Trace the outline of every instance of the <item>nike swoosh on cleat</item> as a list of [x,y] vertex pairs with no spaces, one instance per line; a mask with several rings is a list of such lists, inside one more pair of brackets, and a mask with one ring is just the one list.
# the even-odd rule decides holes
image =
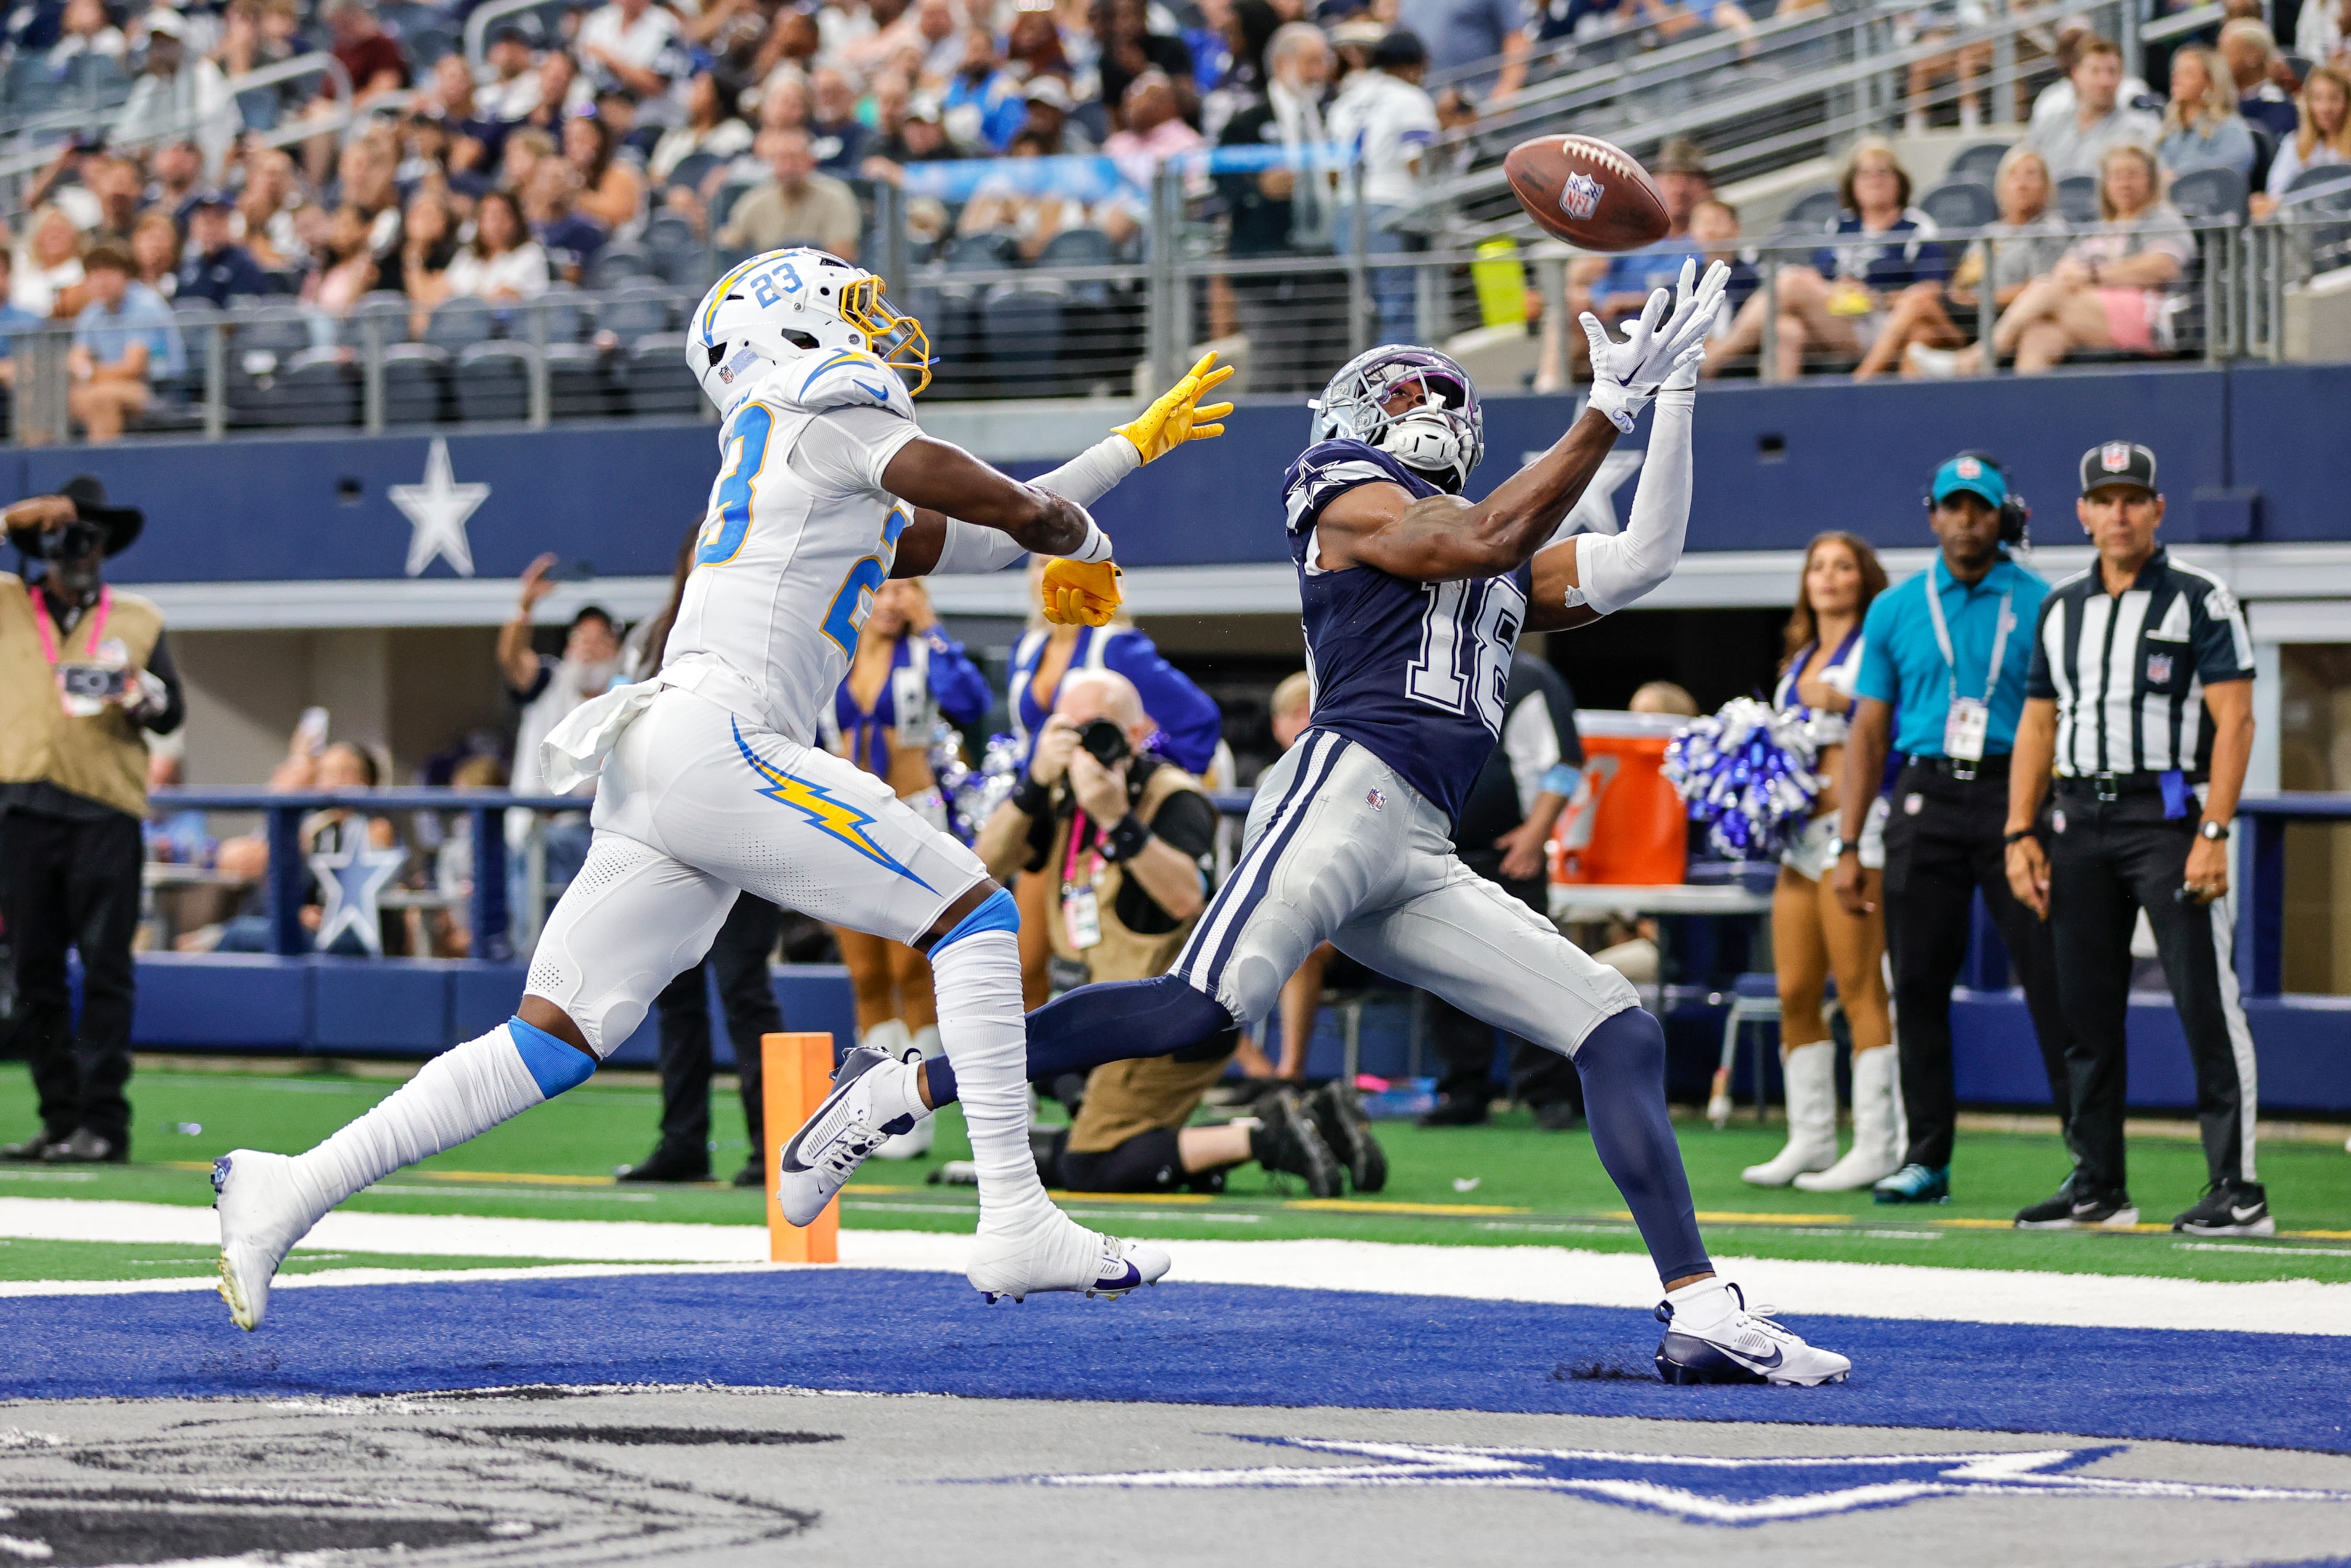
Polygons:
[[2265,1212],[2265,1205],[2257,1205],[2250,1208],[2231,1208],[2231,1216],[2238,1223],[2243,1223],[2258,1218]]
[[1131,1262],[1124,1266],[1119,1279],[1106,1281],[1097,1280],[1095,1290],[1131,1289],[1139,1286],[1142,1282],[1140,1272]]
[[1767,1359],[1757,1354],[1718,1345],[1721,1349],[1754,1369],[1766,1371],[1777,1369],[1783,1364],[1784,1353],[1775,1345]]

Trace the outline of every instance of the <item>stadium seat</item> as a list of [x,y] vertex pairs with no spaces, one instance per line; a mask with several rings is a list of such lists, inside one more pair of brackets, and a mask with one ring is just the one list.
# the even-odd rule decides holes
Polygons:
[[743,196],[755,187],[754,182],[730,181],[720,186],[712,198],[708,218],[711,232],[715,235],[725,225],[734,208]]
[[383,418],[387,426],[440,423],[450,417],[451,356],[444,350],[425,344],[398,343],[386,349],[383,363]]
[[980,311],[981,327],[992,378],[998,388],[1019,395],[1050,396],[1061,390],[1067,369],[1059,363],[1065,336],[1063,301],[1059,288],[1008,284],[990,292]]
[[611,288],[628,278],[651,276],[655,270],[652,256],[644,246],[629,242],[616,241],[602,246],[589,267],[587,281],[589,287],[600,289]]
[[[2304,169],[2288,183],[2286,195],[2332,209],[2351,204],[2351,167],[2335,164],[2315,166]],[[2329,196],[2312,197],[2309,192],[2326,191]]]
[[1063,230],[1049,240],[1036,262],[1040,267],[1110,266],[1114,262],[1114,246],[1109,235],[1099,228],[1081,227]]
[[488,303],[470,297],[447,299],[432,312],[423,340],[454,354],[461,353],[466,347],[491,340],[496,334],[495,314]]
[[499,312],[503,337],[524,344],[540,340],[534,334],[543,331],[545,342],[550,345],[575,343],[584,336],[588,319],[588,297],[568,285],[555,285],[535,301],[511,305]]
[[1915,205],[1928,214],[1940,229],[1950,230],[1974,229],[1993,224],[1999,220],[1998,203],[1991,189],[1986,184],[1954,180],[1936,187],[1917,199]]
[[664,187],[684,186],[699,193],[702,183],[709,173],[725,161],[717,155],[707,152],[700,152],[686,155],[675,164],[663,183]]
[[72,58],[63,78],[67,102],[89,103],[110,107],[126,101],[132,85],[121,64],[108,55],[86,52]]
[[280,363],[310,348],[312,340],[308,321],[298,311],[275,306],[234,302],[225,316],[234,330],[233,348],[251,374],[265,375],[273,372]]
[[339,333],[340,340],[364,350],[370,340],[370,328],[372,324],[378,335],[377,340],[386,346],[406,341],[411,336],[411,303],[402,293],[380,289],[361,297]]
[[986,270],[1013,268],[1022,265],[1016,240],[1008,234],[982,234],[960,236],[952,243],[946,253],[946,265],[951,270]]
[[424,27],[408,35],[405,41],[413,66],[420,75],[429,70],[442,57],[456,52],[459,47],[457,38],[444,27]]
[[2076,175],[2059,180],[2055,194],[2060,215],[2068,224],[2091,224],[2100,221],[2096,177],[2088,175]]
[[466,423],[520,422],[529,415],[529,368],[533,350],[527,345],[507,341],[476,342],[457,353],[454,382],[459,417]]
[[625,347],[648,335],[667,332],[671,326],[669,293],[653,280],[639,278],[604,294],[597,305],[597,327],[600,332],[610,332]]
[[1795,200],[1782,214],[1779,226],[1783,231],[1812,231],[1823,229],[1836,217],[1842,209],[1840,193],[1835,186],[1822,186],[1808,191]]
[[271,423],[291,427],[350,427],[361,423],[361,389],[359,367],[336,349],[305,350],[293,355],[277,372],[272,398],[277,415]]
[[695,287],[705,285],[705,248],[684,219],[665,213],[648,221],[642,237],[653,274],[678,287]]
[[615,413],[611,384],[605,370],[605,355],[593,346],[573,342],[553,343],[544,351],[549,383],[549,417],[556,420],[601,419]]
[[638,339],[625,356],[627,403],[632,413],[641,417],[698,415],[707,404],[699,383],[685,361],[686,337],[681,333],[660,333]]
[[2205,168],[2181,174],[2173,181],[2168,195],[2172,204],[2189,219],[2243,221],[2247,213],[2248,187],[2245,178],[2231,168]]
[[188,382],[200,399],[214,340],[212,325],[225,320],[225,313],[208,300],[193,296],[172,300],[173,311],[186,350]]
[[1953,159],[1943,176],[1947,182],[1970,182],[1990,187],[1994,185],[1999,166],[2010,149],[2010,144],[1995,141],[1976,143],[1965,149]]

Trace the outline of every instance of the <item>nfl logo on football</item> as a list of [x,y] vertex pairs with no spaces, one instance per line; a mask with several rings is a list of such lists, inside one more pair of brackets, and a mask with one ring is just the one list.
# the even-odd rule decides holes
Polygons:
[[1587,221],[1593,215],[1604,193],[1604,186],[1585,173],[1575,172],[1568,175],[1559,199],[1559,205],[1570,217],[1579,221]]

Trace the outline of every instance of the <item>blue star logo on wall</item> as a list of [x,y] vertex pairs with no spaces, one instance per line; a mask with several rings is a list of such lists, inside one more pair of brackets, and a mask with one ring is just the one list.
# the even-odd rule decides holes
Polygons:
[[[1646,454],[1643,451],[1613,450],[1604,456],[1579,500],[1563,521],[1556,537],[1562,539],[1578,533],[1614,535],[1622,530],[1614,497],[1623,486],[1639,473]],[[1546,455],[1541,451],[1522,454],[1522,468]]]
[[371,956],[382,956],[379,900],[383,890],[399,873],[406,860],[406,852],[394,848],[377,848],[362,844],[336,852],[310,854],[308,862],[323,893],[320,925],[314,938],[314,951],[328,952],[344,931],[350,932]]
[[1689,1522],[1740,1527],[1896,1507],[1928,1499],[1975,1495],[2263,1502],[2351,1502],[2351,1492],[2113,1478],[2082,1474],[2083,1469],[2129,1448],[2127,1444],[2030,1451],[1809,1457],[1729,1457],[1268,1437],[1234,1433],[1238,1439],[1353,1460],[1347,1463],[1013,1478],[1031,1485],[1134,1489],[1323,1489],[1437,1487],[1549,1491],[1672,1516]]

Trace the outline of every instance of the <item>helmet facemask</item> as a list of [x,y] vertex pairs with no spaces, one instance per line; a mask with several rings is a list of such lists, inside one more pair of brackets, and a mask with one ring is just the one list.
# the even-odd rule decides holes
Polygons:
[[883,280],[872,275],[841,290],[840,311],[842,319],[867,334],[871,350],[893,371],[913,375],[910,395],[918,395],[932,381],[930,347],[924,329],[916,319],[896,313],[885,299]]

